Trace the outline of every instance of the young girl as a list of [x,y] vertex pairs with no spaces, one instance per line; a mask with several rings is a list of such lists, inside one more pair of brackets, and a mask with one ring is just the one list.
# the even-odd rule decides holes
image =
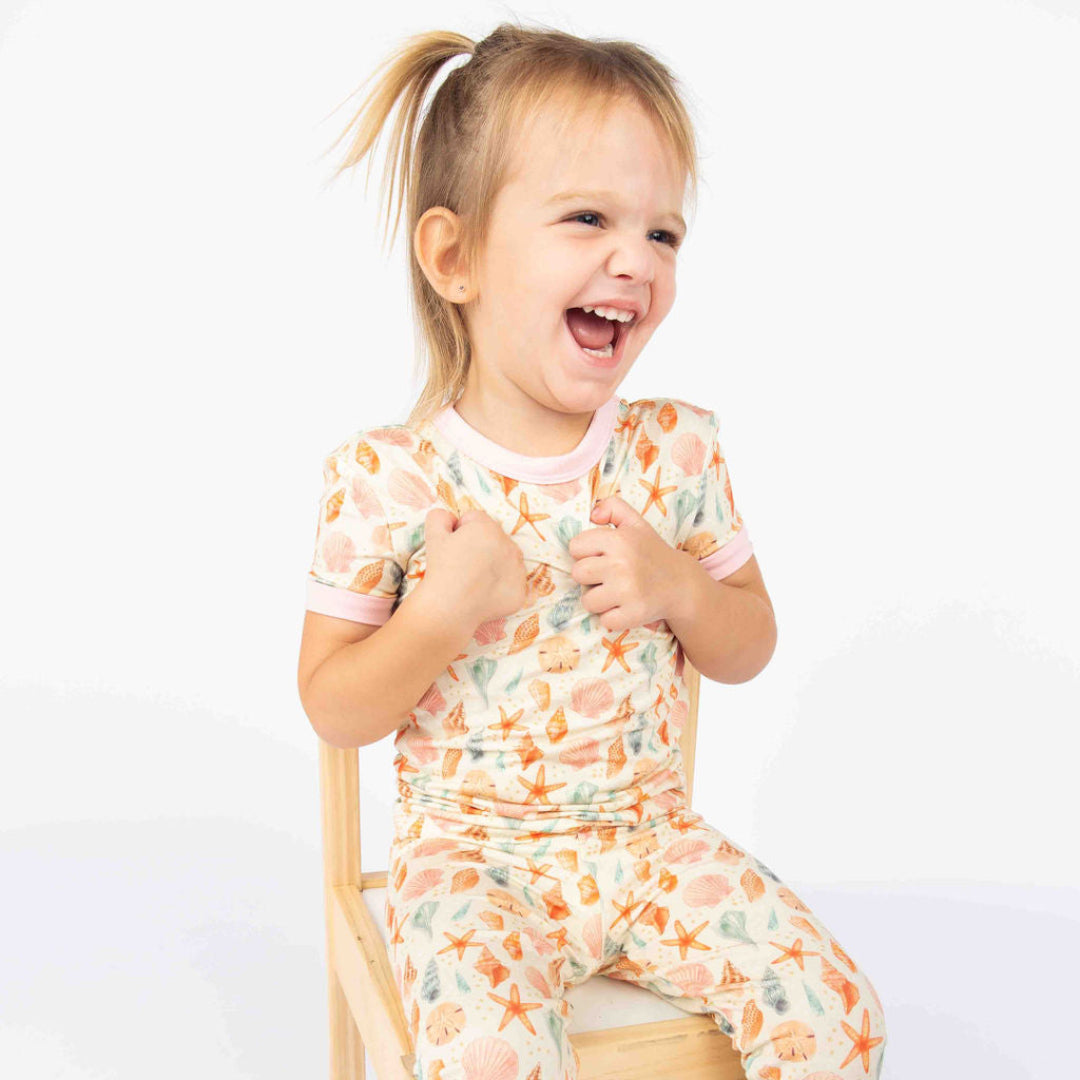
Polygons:
[[[337,747],[361,747],[395,731],[398,786],[385,913],[394,970],[415,1045],[417,1080],[571,1080],[579,1075],[564,990],[600,972],[645,987],[688,1012],[710,1015],[740,1053],[746,1076],[763,1080],[834,1080],[879,1076],[886,1039],[882,1006],[869,980],[828,929],[768,867],[688,807],[678,737],[688,709],[683,656],[708,678],[729,683],[748,681],[769,662],[776,638],[772,607],[733,496],[714,411],[670,397],[624,400],[616,390],[673,304],[685,187],[696,180],[693,130],[669,69],[634,44],[503,24],[479,44],[450,31],[420,34],[397,52],[353,121],[359,128],[341,170],[361,160],[400,100],[391,158],[407,180],[413,295],[431,361],[426,385],[409,421],[356,431],[327,457],[299,668],[300,698],[317,734]],[[423,96],[444,63],[463,52],[472,56],[444,79],[413,137]]]

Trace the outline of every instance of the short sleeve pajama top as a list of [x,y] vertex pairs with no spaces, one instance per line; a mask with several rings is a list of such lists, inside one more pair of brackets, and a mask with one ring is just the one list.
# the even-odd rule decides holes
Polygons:
[[644,824],[685,807],[685,781],[678,738],[689,707],[681,647],[664,619],[619,632],[606,631],[580,601],[586,587],[574,581],[568,543],[574,535],[597,526],[589,519],[594,500],[616,494],[636,510],[667,543],[695,559],[716,580],[740,568],[753,554],[748,532],[735,506],[715,413],[674,398],[624,399],[615,395],[595,411],[582,441],[568,453],[540,458],[510,451],[477,431],[450,405],[415,426],[396,424],[357,431],[326,457],[314,555],[307,580],[308,610],[371,624],[383,624],[425,575],[424,518],[436,506],[458,515],[477,507],[497,520],[522,550],[529,592],[521,610],[478,624],[465,652],[450,661],[395,733],[398,815],[433,818],[448,826],[500,819],[507,830],[571,832],[586,824]]

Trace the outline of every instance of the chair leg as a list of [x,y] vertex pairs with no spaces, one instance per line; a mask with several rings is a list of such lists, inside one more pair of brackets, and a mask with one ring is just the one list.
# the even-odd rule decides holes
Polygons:
[[360,1035],[335,972],[331,969],[329,976],[330,1056],[330,1080],[365,1080],[365,1054]]

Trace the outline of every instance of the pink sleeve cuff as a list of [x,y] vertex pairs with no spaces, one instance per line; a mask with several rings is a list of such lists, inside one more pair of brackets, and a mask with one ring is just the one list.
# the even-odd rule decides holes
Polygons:
[[306,587],[306,608],[317,613],[364,623],[380,625],[388,621],[396,597],[384,598],[356,593],[342,587],[329,585],[309,576]]
[[698,562],[714,579],[719,580],[735,571],[748,561],[753,553],[753,549],[745,523],[732,538],[716,551]]

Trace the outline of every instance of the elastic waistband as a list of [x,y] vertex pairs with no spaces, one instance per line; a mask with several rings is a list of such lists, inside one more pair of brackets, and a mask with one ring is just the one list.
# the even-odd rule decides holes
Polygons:
[[451,837],[480,845],[489,844],[506,845],[542,843],[546,837],[577,840],[586,845],[593,839],[602,846],[605,838],[618,837],[624,839],[657,826],[675,814],[688,812],[684,805],[640,818],[623,813],[629,820],[615,820],[586,816],[570,811],[540,815],[521,819],[504,817],[493,813],[462,814],[457,809],[453,812],[398,798],[394,807],[394,837],[396,844],[422,837]]

